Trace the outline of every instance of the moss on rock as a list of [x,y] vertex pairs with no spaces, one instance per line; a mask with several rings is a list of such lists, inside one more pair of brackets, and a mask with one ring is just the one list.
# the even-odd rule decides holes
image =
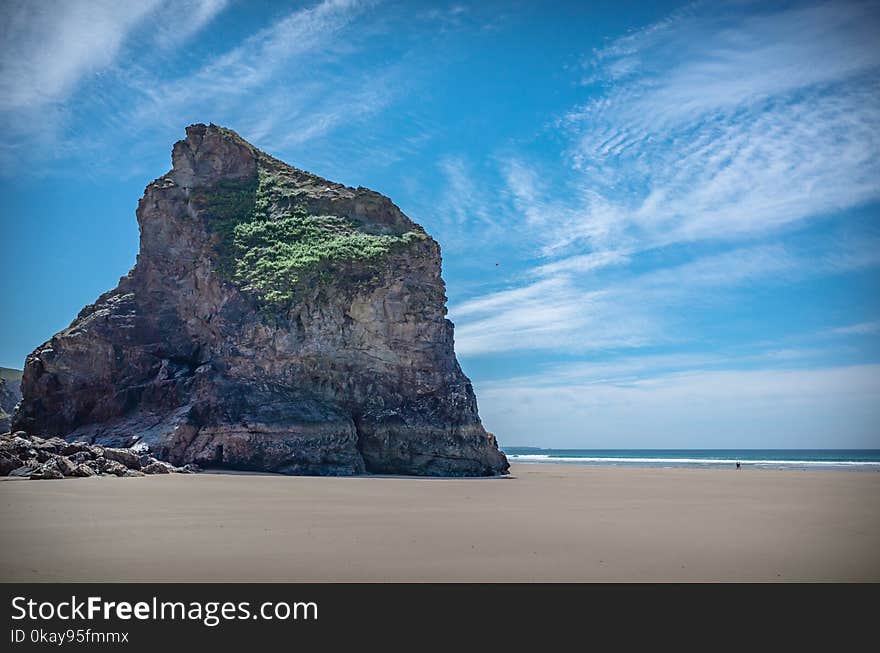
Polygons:
[[339,277],[338,272],[344,266],[351,272],[362,273],[355,276],[368,278],[382,266],[393,249],[428,237],[422,232],[411,231],[400,234],[379,234],[366,232],[354,221],[344,216],[311,214],[298,200],[295,184],[283,169],[259,162],[255,178],[238,182],[225,181],[196,191],[194,198],[198,211],[207,217],[210,229],[218,235],[219,270],[243,289],[254,292],[265,302],[275,309],[289,305],[302,290],[317,282]]

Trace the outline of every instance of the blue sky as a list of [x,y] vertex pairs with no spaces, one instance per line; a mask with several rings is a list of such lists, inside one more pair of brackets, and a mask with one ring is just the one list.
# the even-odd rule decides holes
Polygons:
[[626,3],[435,3],[334,1],[299,3],[200,0],[127,2],[4,2],[0,78],[0,254],[3,260],[0,365],[20,368],[26,354],[61,328],[133,266],[137,249],[136,203],[147,183],[170,168],[170,147],[190,122],[228,125],[272,155],[336,181],[371,187],[389,196],[441,243],[459,360],[474,383],[484,421],[504,445],[580,447],[880,447],[880,47],[880,6],[876,3]]

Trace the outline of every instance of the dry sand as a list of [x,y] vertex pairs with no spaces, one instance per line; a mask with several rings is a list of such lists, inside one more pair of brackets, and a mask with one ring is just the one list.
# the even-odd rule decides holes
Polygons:
[[7,581],[800,581],[880,581],[880,472],[648,469],[514,464],[511,479],[315,478],[266,475],[211,474],[45,481],[10,480],[0,483],[0,579]]

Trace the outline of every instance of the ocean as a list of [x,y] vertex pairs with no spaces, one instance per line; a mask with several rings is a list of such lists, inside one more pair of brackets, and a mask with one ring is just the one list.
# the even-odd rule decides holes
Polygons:
[[549,449],[529,447],[502,447],[511,463],[538,463],[649,467],[732,468],[739,461],[744,468],[814,470],[880,471],[880,449],[782,449]]

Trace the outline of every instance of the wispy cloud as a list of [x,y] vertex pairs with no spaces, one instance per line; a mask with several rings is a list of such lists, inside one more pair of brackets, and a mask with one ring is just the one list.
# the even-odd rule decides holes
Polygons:
[[589,272],[612,266],[627,264],[631,259],[627,252],[615,251],[599,251],[581,255],[573,256],[551,263],[539,266],[531,272],[540,276],[550,276],[566,272],[578,272],[582,273]]
[[567,113],[555,123],[568,141],[569,173],[518,158],[504,164],[508,192],[527,225],[542,227],[534,231],[545,257],[565,256],[588,250],[642,250],[683,242],[741,239],[771,233],[788,226],[880,199],[880,126],[880,50],[873,45],[880,22],[880,11],[871,3],[832,3],[814,7],[762,10],[750,17],[741,17],[741,3],[695,5],[595,52],[587,62],[590,99]]
[[441,211],[445,213],[450,220],[460,228],[475,221],[482,222],[483,226],[498,230],[498,224],[493,217],[483,189],[478,187],[474,180],[474,176],[463,158],[448,156],[441,159],[438,165],[446,180],[446,187],[441,203]]
[[[210,60],[192,74],[168,81],[158,81],[150,75],[130,78],[130,83],[143,97],[131,119],[144,122],[173,121],[178,124],[181,116],[196,107],[203,108],[210,106],[215,112],[232,111],[243,101],[253,102],[257,96],[264,109],[257,120],[251,111],[255,131],[265,134],[273,130],[281,119],[292,118],[294,123],[299,109],[330,95],[328,85],[310,76],[309,71],[314,69],[319,58],[351,49],[339,35],[369,4],[358,0],[325,0],[316,5],[296,10],[246,39],[239,45]],[[300,133],[300,139],[312,138],[323,133],[339,118],[333,116],[348,107],[369,105],[376,102],[376,98],[361,94],[341,105],[332,102],[333,110],[306,125],[298,125],[308,129],[308,133]]]
[[587,255],[536,268],[545,278],[505,290],[490,293],[450,307],[450,315],[456,324],[456,349],[465,354],[473,354],[534,349],[581,352],[607,348],[628,348],[671,343],[692,338],[694,334],[682,331],[680,312],[695,305],[717,302],[725,293],[760,286],[790,284],[825,275],[857,270],[880,264],[880,241],[873,239],[854,241],[833,239],[817,251],[786,246],[779,242],[737,248],[707,255],[674,265],[660,266],[612,281],[598,280],[585,273],[626,260],[618,254]]
[[450,316],[456,324],[456,350],[464,355],[531,349],[583,351],[615,347],[635,347],[657,340],[659,330],[656,319],[644,311],[628,306],[612,290],[592,291],[584,290],[566,276],[559,276],[518,288],[489,294],[450,308]]
[[827,357],[830,350],[826,348],[808,347],[797,348],[772,346],[761,348],[739,346],[727,351],[649,354],[628,354],[611,358],[591,357],[578,362],[546,365],[524,376],[515,376],[499,381],[493,381],[482,384],[487,388],[523,388],[602,385],[631,386],[637,383],[669,377],[725,371],[743,371],[769,369],[815,368],[817,363]]
[[150,33],[160,47],[167,48],[185,41],[206,26],[227,4],[229,0],[185,0],[181,2],[166,0],[145,0],[138,2],[118,2],[111,0],[70,0],[66,2],[55,2],[48,0],[14,0],[4,3],[0,15],[0,110],[26,109],[64,100],[84,77],[97,73],[115,63],[132,32],[149,22]]
[[560,123],[572,137],[571,158],[586,197],[570,222],[561,224],[550,245],[608,247],[633,238],[644,247],[692,240],[742,237],[762,233],[809,218],[858,205],[880,197],[880,105],[875,101],[880,89],[880,51],[874,46],[880,15],[873,4],[831,3],[821,6],[760,12],[748,18],[734,18],[729,11],[690,11],[609,46],[591,59],[591,82],[599,88],[598,96],[569,113]]
[[622,441],[631,447],[719,447],[872,448],[880,446],[876,426],[880,413],[880,365],[858,365],[788,369],[701,369],[644,375],[621,382],[579,382],[571,377],[549,383],[542,378],[477,384],[481,413],[488,428],[503,435],[502,445],[526,445],[538,442],[557,447],[619,447]]
[[554,123],[569,144],[567,172],[521,156],[507,156],[501,167],[520,230],[534,242],[537,261],[520,279],[521,287],[500,291],[452,308],[462,348],[470,353],[537,348],[564,350],[606,346],[639,346],[669,341],[681,326],[674,313],[692,303],[712,301],[738,290],[880,266],[880,245],[875,234],[835,232],[810,242],[788,243],[784,236],[815,217],[827,218],[880,198],[880,50],[873,44],[880,25],[880,11],[871,3],[846,3],[757,9],[744,16],[742,3],[688,6],[662,21],[610,43],[589,57],[583,86],[591,98]]
[[22,0],[2,3],[2,45],[0,49],[0,109],[6,110],[34,106],[61,99],[72,90],[82,77],[109,65],[113,62],[128,34],[160,4],[158,0],[130,3],[107,0],[57,2]]
[[864,322],[836,328],[832,330],[833,333],[841,335],[871,335],[880,334],[880,321],[872,321],[870,322]]
[[[148,61],[176,56],[185,44],[206,27],[228,4],[228,0],[145,0],[141,2],[118,2],[107,0],[71,0],[67,2],[13,0],[0,4],[0,128],[5,136],[0,141],[0,175],[19,175],[25,169],[29,175],[46,175],[51,161],[68,161],[93,150],[103,150],[101,158],[106,158],[109,139],[96,138],[95,133],[108,123],[110,131],[132,134],[136,126],[119,119],[139,93],[124,82],[130,71],[144,69]],[[74,166],[81,174],[83,166]]]
[[[182,124],[210,121],[230,125],[251,140],[280,153],[325,136],[339,128],[352,128],[387,107],[400,87],[393,62],[374,69],[360,66],[358,75],[347,73],[345,65],[379,28],[379,20],[351,29],[375,2],[368,0],[325,0],[293,10],[225,50],[199,60],[197,68],[179,64],[182,46],[228,6],[228,0],[186,0],[182,3],[156,0],[135,5],[131,3],[71,2],[51,20],[25,2],[14,14],[34,30],[52,32],[56,20],[70,26],[71,43],[56,35],[55,49],[43,47],[34,32],[18,37],[27,65],[7,71],[5,61],[15,62],[21,54],[13,47],[3,49],[4,67],[3,82],[14,88],[12,108],[0,106],[0,122],[7,127],[0,158],[3,169],[12,171],[23,154],[36,152],[60,160],[92,150],[104,150],[122,131],[134,139],[132,148],[148,144],[152,135],[164,143],[178,134]],[[53,52],[44,71],[40,52]],[[87,131],[71,128],[81,121],[88,121]],[[26,66],[39,67],[36,76]],[[188,20],[179,20],[182,11]]]
[[356,0],[326,0],[317,5],[295,11],[247,39],[240,45],[210,61],[194,74],[162,85],[151,93],[159,105],[171,107],[206,94],[213,98],[247,93],[271,80],[280,67],[305,54],[314,54],[320,49],[335,47],[339,31],[345,27],[363,7],[363,3]]
[[[162,48],[168,49],[177,46],[191,38],[198,33],[229,5],[230,0],[174,0],[171,15],[153,25],[154,37],[158,45]],[[186,18],[181,20],[181,16]]]

